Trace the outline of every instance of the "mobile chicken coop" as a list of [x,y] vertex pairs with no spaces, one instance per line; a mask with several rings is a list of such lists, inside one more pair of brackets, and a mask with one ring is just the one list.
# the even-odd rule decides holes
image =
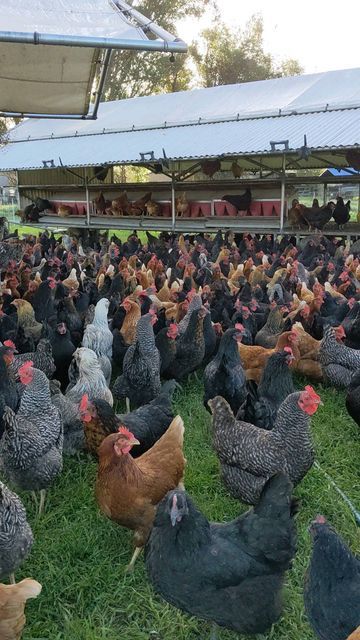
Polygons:
[[[214,231],[225,228],[241,231],[281,233],[288,228],[287,211],[292,199],[305,192],[326,202],[328,188],[340,183],[360,187],[360,68],[262,81],[100,103],[97,121],[27,119],[10,132],[8,141],[0,151],[0,171],[16,171],[22,208],[39,196],[49,200],[54,208],[40,220],[41,226],[70,226],[106,229],[137,229],[191,231]],[[109,205],[100,216],[96,203],[100,193],[109,204],[125,191],[130,201],[136,202],[146,194],[156,205],[156,215],[118,215]],[[243,212],[222,199],[224,195],[239,195],[249,188],[252,198],[249,210]],[[71,216],[61,219],[56,213],[62,203],[68,205]],[[142,183],[126,177],[124,167],[136,167],[136,180],[142,177]],[[358,235],[359,226],[356,222],[348,224],[343,234]],[[326,228],[327,233],[339,233],[331,223]],[[181,195],[183,205],[180,213],[177,203]]]

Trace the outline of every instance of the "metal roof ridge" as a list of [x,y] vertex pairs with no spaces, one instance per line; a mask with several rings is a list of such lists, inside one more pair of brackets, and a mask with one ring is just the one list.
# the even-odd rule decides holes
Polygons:
[[82,138],[103,135],[129,133],[137,131],[143,131],[162,130],[192,126],[219,124],[228,122],[264,120],[277,118],[316,114],[321,113],[328,113],[336,111],[351,111],[360,109],[360,102],[353,105],[355,106],[341,107],[334,106],[323,109],[316,107],[312,110],[307,108],[302,111],[301,109],[285,109],[269,110],[266,112],[251,112],[241,115],[239,113],[233,116],[226,116],[214,118],[201,118],[185,121],[164,122],[159,124],[139,126],[133,125],[122,129],[105,127],[101,130],[80,132],[76,131],[72,134],[62,135],[57,135],[53,133],[45,136],[34,137],[28,136],[26,138],[14,140],[8,140],[5,144],[3,148],[9,145],[27,142],[33,142],[47,140],[58,140],[72,138]]

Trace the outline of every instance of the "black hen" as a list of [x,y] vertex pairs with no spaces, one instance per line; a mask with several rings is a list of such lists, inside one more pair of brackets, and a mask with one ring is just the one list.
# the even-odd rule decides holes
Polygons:
[[264,633],[279,617],[282,610],[282,600],[281,593],[285,572],[290,566],[296,551],[296,529],[293,517],[296,503],[291,499],[292,485],[285,475],[279,474],[268,481],[255,508],[250,510],[232,522],[224,524],[210,523],[196,507],[187,493],[177,490],[169,492],[159,505],[145,554],[147,571],[154,588],[168,602],[189,613],[240,633]]
[[68,331],[65,323],[59,323],[54,331],[50,341],[51,343],[53,357],[56,369],[54,375],[54,377],[61,383],[61,391],[64,393],[69,383],[69,378],[68,374],[73,355],[76,348],[71,339],[69,331]]
[[132,412],[117,416],[121,424],[128,428],[141,443],[131,450],[131,456],[137,457],[143,454],[155,444],[165,432],[170,425],[174,417],[174,413],[172,407],[172,397],[177,385],[175,381],[171,380],[164,383],[160,394],[148,404],[142,406]]
[[249,381],[248,384],[249,393],[246,408],[242,418],[247,422],[264,429],[271,430],[275,423],[278,410],[283,401],[292,393],[295,391],[292,378],[292,374],[289,366],[294,359],[293,355],[290,348],[286,347],[283,351],[272,354],[268,360],[264,369],[258,387],[254,381]]
[[334,209],[333,213],[333,217],[335,221],[338,226],[338,228],[342,228],[350,219],[350,200],[345,204],[342,197],[338,196],[337,198],[337,202]]
[[349,414],[354,421],[360,426],[360,371],[356,371],[353,375],[347,390],[346,403],[346,407]]
[[238,211],[249,211],[250,206],[252,199],[251,189],[246,189],[243,194],[235,195],[225,195],[221,198],[234,206]]
[[247,395],[246,382],[246,378],[239,353],[238,344],[241,341],[243,328],[241,324],[240,327],[228,329],[223,335],[221,339],[218,352],[211,362],[206,367],[204,373],[204,406],[209,411],[208,400],[220,395],[226,399],[235,415],[246,400]]
[[304,596],[305,608],[308,619],[317,636],[321,640],[346,640],[351,633],[360,625],[360,559],[354,555],[337,533],[326,522],[324,516],[318,516],[310,529],[313,539],[313,551],[305,581]]

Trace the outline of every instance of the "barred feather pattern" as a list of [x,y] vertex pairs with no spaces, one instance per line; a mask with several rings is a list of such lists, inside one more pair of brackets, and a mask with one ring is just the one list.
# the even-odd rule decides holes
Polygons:
[[59,410],[51,402],[49,383],[44,373],[34,368],[32,381],[23,388],[19,409],[16,415],[8,406],[4,412],[3,418],[4,426],[4,433],[0,443],[0,467],[12,483],[24,490],[38,490],[47,488],[62,470],[63,432],[63,424]]
[[350,383],[353,372],[360,369],[360,351],[351,348],[341,343],[337,342],[333,326],[327,326],[324,330],[324,335],[319,352],[319,360],[325,377],[335,386],[339,388],[347,387]]
[[228,403],[220,395],[212,401],[213,423],[213,446],[220,460],[222,476],[225,484],[233,496],[241,499],[250,504],[256,503],[267,480],[277,472],[285,472],[294,484],[298,484],[312,466],[315,457],[310,434],[310,417],[298,407],[300,391],[289,395],[280,406],[274,427],[270,432],[245,422],[236,420]]
[[117,397],[129,396],[131,402],[138,406],[146,404],[156,397],[161,392],[160,369],[160,355],[155,343],[155,338],[151,322],[151,314],[146,314],[140,318],[137,325],[136,340],[135,344],[129,346],[124,358],[123,367],[123,375],[115,381],[114,392]]
[[23,561],[29,554],[33,541],[33,535],[30,527],[27,521],[25,509],[19,497],[11,491],[0,480],[0,580],[4,579],[17,570]]
[[41,339],[38,344],[35,352],[16,355],[11,365],[11,370],[17,372],[22,365],[28,361],[32,361],[35,368],[43,372],[49,378],[51,378],[56,369],[52,354],[52,349],[50,341],[45,339]]
[[179,331],[179,335],[184,334],[187,328],[193,311],[201,308],[202,304],[202,299],[200,294],[195,294],[190,302],[188,310],[185,316],[180,322],[178,326]]

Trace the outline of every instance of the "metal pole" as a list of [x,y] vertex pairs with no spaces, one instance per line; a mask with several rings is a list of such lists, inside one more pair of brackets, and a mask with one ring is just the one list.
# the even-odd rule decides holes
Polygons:
[[286,181],[285,168],[286,164],[285,163],[285,154],[283,154],[282,166],[281,181],[281,200],[280,221],[280,231],[282,232],[284,224],[285,194],[285,179]]
[[327,183],[324,183],[323,188],[323,204],[326,205],[327,203]]
[[114,38],[98,37],[91,37],[71,35],[69,36],[63,35],[32,32],[20,32],[0,31],[0,42],[16,43],[38,45],[58,46],[81,47],[88,47],[98,49],[115,49],[128,50],[169,52],[180,53],[186,53],[188,49],[187,45],[181,40],[175,39],[171,41],[155,40],[141,40]]
[[91,115],[92,118],[97,118],[97,114],[99,106],[107,76],[112,50],[107,48],[104,58],[100,75],[98,88],[96,94],[92,112]]
[[90,226],[90,202],[89,193],[88,182],[87,169],[85,169],[85,184],[86,204],[87,210],[86,219],[86,223],[88,229]]
[[360,183],[359,181],[358,190],[358,216],[359,218],[360,210]]
[[174,173],[172,173],[171,186],[171,200],[172,220],[172,230],[175,230],[176,218],[176,214],[175,193],[175,180]]

